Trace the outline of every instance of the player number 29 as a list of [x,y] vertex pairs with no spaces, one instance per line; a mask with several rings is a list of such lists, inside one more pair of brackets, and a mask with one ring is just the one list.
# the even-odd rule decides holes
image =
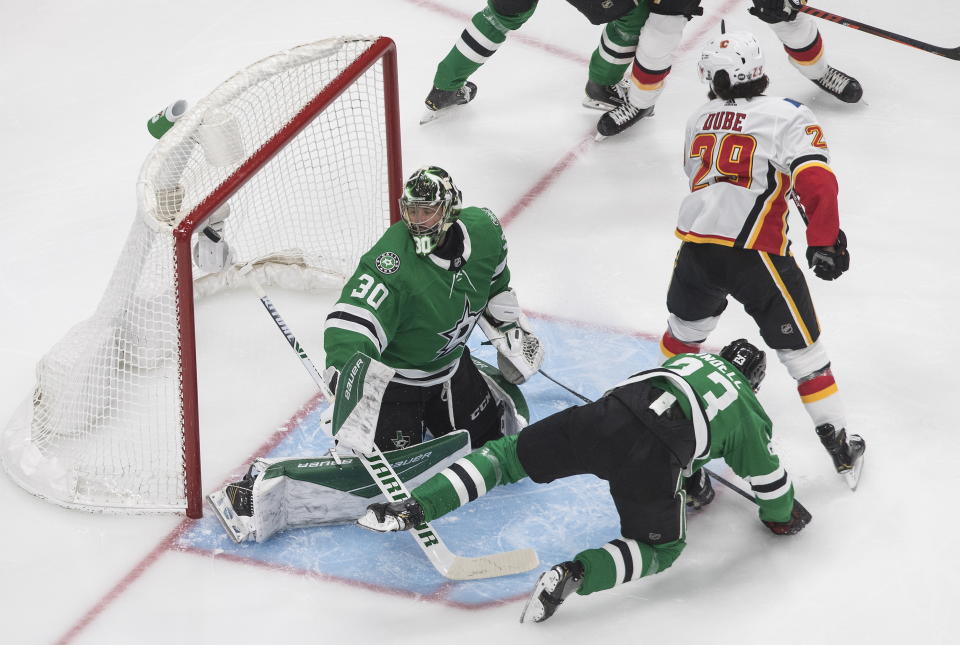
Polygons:
[[714,167],[719,175],[714,181],[722,181],[749,188],[752,181],[753,167],[753,158],[757,143],[755,138],[749,135],[734,133],[726,133],[717,144],[717,135],[710,133],[700,133],[693,139],[689,153],[690,158],[700,158],[701,166],[694,175],[691,191],[695,191],[706,187],[711,183],[703,181],[711,172]]
[[388,290],[383,284],[375,282],[374,278],[367,274],[360,275],[360,285],[350,292],[351,297],[363,299],[374,309],[378,308],[389,294]]

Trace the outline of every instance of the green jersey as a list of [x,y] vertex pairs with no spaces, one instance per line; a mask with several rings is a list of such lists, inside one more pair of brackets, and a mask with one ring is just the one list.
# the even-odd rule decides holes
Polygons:
[[412,238],[402,222],[392,225],[379,240],[360,260],[358,268],[343,288],[340,298],[327,318],[324,337],[326,364],[339,370],[355,352],[360,351],[396,369],[395,382],[426,386],[441,382],[454,372],[467,339],[490,298],[508,288],[507,246],[500,223],[492,212],[484,208],[468,207],[462,210],[448,232],[442,248],[427,256],[417,256]]
[[699,450],[690,467],[693,472],[712,459],[723,458],[733,471],[749,483],[759,507],[761,520],[781,522],[789,520],[793,504],[793,486],[771,445],[772,424],[746,379],[732,364],[712,353],[678,355],[664,362],[663,367],[676,373],[691,387],[698,401],[697,410],[692,410],[689,398],[670,380],[662,377],[653,381],[657,386],[675,395],[686,417],[703,414],[708,430],[705,447]]

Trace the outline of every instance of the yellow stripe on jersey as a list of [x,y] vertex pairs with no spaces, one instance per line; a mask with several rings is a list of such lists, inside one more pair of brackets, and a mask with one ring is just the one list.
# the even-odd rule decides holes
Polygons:
[[726,237],[718,236],[702,235],[692,232],[681,231],[678,227],[675,231],[675,236],[684,241],[694,243],[710,243],[730,247],[734,246],[735,240]]
[[782,295],[795,322],[800,330],[805,342],[807,346],[812,345],[814,341],[801,316],[797,307],[788,290],[782,280],[776,268],[773,264],[768,252],[759,251],[759,255],[764,263]]
[[823,399],[837,392],[839,387],[835,383],[822,390],[808,395],[801,395],[800,398],[803,403],[812,403]]
[[794,183],[798,174],[805,169],[813,167],[818,167],[823,169],[832,174],[834,174],[831,167],[827,164],[821,161],[816,160],[812,160],[801,164],[794,169],[791,176]]
[[[751,249],[755,248],[756,241],[766,222],[766,219],[772,208],[777,202],[782,200],[783,196],[790,186],[785,184],[789,179],[784,173],[776,172],[776,186],[768,199],[766,200],[750,234],[745,248]],[[788,239],[786,233],[786,219],[790,209],[785,209],[781,217],[781,221],[779,227],[781,237],[781,241],[778,254],[785,255],[788,244]]]

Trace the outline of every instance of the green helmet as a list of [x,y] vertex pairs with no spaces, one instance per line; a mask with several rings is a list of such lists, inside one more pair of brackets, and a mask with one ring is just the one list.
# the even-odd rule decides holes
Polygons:
[[447,231],[453,223],[461,207],[461,193],[445,170],[435,166],[425,166],[415,171],[405,183],[399,203],[402,218],[415,244],[415,252],[422,256],[428,255],[441,244]]

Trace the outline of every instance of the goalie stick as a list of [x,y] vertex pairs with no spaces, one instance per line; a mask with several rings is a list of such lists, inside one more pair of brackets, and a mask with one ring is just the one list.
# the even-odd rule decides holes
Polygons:
[[[534,549],[521,549],[474,557],[458,556],[448,549],[436,531],[427,521],[410,531],[418,545],[439,573],[445,577],[454,580],[482,579],[509,575],[530,571],[540,564]],[[313,380],[332,404],[334,398],[318,370],[279,313],[271,300],[254,276],[250,273],[247,277],[262,303]],[[372,478],[389,501],[398,501],[411,496],[398,475],[379,449],[375,445],[372,457],[357,452],[357,456]],[[249,273],[250,269],[245,267],[245,272]]]
[[909,46],[953,60],[960,60],[960,46],[953,48],[941,47],[904,36],[819,9],[805,5],[800,7],[800,11],[806,14],[890,40],[902,44]]

